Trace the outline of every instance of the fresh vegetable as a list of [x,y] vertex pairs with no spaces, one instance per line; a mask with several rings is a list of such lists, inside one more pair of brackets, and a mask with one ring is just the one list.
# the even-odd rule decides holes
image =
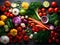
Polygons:
[[23,15],[27,12],[26,11],[25,9],[20,9],[20,14]]
[[16,17],[19,13],[19,9],[15,8],[12,10],[12,15],[13,13]]
[[17,3],[11,3],[11,7],[15,8],[16,6],[17,8]]
[[0,9],[2,12],[6,11],[6,6],[1,6]]
[[5,22],[6,26],[7,24],[9,28],[13,28],[12,18],[11,20],[10,18],[6,20]]
[[44,1],[43,4],[44,7],[48,8],[50,5],[51,4],[47,1]]
[[21,22],[21,18],[19,17],[14,17],[13,20],[12,20],[15,26],[19,25]]
[[53,8],[48,8],[48,13],[52,13],[53,12]]
[[54,11],[56,14],[58,12],[58,8],[55,8]]
[[1,20],[4,21],[7,19],[7,16],[3,15],[1,15]]
[[11,6],[11,2],[9,1],[5,1],[4,5],[5,3],[5,7],[6,5],[7,7]]
[[27,2],[22,2],[22,4],[21,5],[23,9],[28,9],[29,7],[29,3]]
[[43,13],[40,12],[38,15],[41,17],[42,15],[43,17]]
[[29,20],[31,20],[33,22],[38,24],[38,26],[39,24],[41,28],[44,28],[49,30],[49,28],[44,25],[40,22],[32,18],[29,18]]
[[1,43],[5,44],[9,43],[9,37],[7,36],[1,36],[0,40],[1,38],[0,42],[1,40]]
[[46,12],[46,9],[44,8],[40,9],[43,11],[41,12]]
[[52,7],[56,7],[57,5],[57,4],[54,0],[51,4]]
[[0,26],[4,26],[5,24],[5,22],[1,21],[0,22]]
[[10,33],[12,36],[16,36],[17,34],[17,30],[16,29],[12,29],[11,28]]

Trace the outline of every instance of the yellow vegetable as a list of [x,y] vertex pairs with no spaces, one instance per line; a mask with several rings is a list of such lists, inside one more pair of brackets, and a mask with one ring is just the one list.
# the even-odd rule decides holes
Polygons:
[[29,3],[27,2],[22,2],[22,4],[21,5],[23,9],[28,9],[29,7]]
[[1,15],[1,20],[4,21],[7,19],[7,16],[3,15]]
[[0,21],[0,26],[2,26],[6,24],[2,21]]
[[16,36],[17,34],[17,30],[15,29],[11,29],[10,33],[12,36]]

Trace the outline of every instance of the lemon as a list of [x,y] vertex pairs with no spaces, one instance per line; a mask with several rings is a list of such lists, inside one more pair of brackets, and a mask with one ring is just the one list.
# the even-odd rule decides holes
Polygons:
[[0,21],[0,26],[2,26],[6,24],[2,21]]
[[0,17],[2,21],[5,21],[7,18],[8,17],[4,15],[0,15],[2,16]]

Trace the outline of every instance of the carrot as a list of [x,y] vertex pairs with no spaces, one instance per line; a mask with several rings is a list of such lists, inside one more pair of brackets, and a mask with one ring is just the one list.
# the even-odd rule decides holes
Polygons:
[[38,27],[44,28],[49,30],[50,29],[43,24],[41,24],[43,23],[32,18],[27,19],[31,21],[32,21],[38,24],[40,26]]

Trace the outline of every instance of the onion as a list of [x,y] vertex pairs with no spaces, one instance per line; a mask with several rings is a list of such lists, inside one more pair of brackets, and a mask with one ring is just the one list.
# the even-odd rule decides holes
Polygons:
[[49,30],[54,30],[54,26],[52,25],[51,24],[49,28],[51,29]]
[[19,25],[21,22],[21,18],[19,17],[15,17],[13,18],[13,22],[15,25]]
[[22,20],[24,21],[22,22],[27,23],[27,20],[25,19]]

